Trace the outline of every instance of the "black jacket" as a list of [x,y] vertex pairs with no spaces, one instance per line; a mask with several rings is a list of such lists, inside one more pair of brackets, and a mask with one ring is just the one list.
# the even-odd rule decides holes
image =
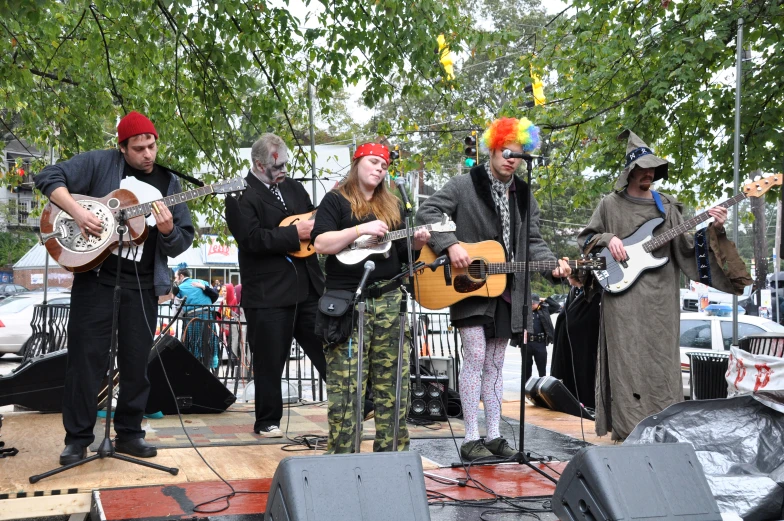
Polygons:
[[319,297],[324,292],[324,277],[315,254],[302,260],[286,254],[291,251],[299,250],[300,243],[295,226],[279,227],[279,223],[288,216],[305,213],[314,210],[309,194],[299,182],[287,179],[278,185],[287,209],[267,187],[251,173],[245,178],[248,186],[239,198],[226,197],[226,222],[238,245],[238,255],[243,289],[241,306],[245,308],[266,308],[292,306],[307,299],[311,283]]

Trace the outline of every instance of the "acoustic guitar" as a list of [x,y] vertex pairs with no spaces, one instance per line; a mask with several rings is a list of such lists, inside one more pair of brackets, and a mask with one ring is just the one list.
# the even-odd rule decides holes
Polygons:
[[[503,246],[498,241],[485,241],[477,243],[460,243],[466,250],[471,258],[471,264],[466,268],[456,268],[447,263],[435,269],[423,268],[417,272],[417,277],[413,284],[415,300],[428,309],[442,309],[472,296],[489,297],[498,297],[505,291],[507,280],[506,274],[529,271],[551,271],[559,266],[558,261],[532,261],[528,263],[522,262],[506,262]],[[590,270],[605,269],[605,259],[600,257],[567,261],[572,270]],[[436,253],[428,246],[424,246],[417,261],[431,265],[437,258]]]
[[[654,257],[652,252],[699,224],[711,218],[710,214],[704,212],[656,236],[653,235],[654,229],[664,222],[664,218],[655,218],[648,221],[641,226],[631,235],[621,240],[628,256],[624,261],[616,261],[607,247],[603,248],[597,255],[606,259],[606,269],[594,271],[594,276],[607,293],[620,294],[629,289],[645,271],[662,266],[668,262],[669,257]],[[728,208],[749,197],[759,197],[775,185],[782,185],[782,174],[758,177],[744,184],[742,192],[716,206]]]
[[[336,258],[344,264],[356,264],[361,262],[371,255],[380,253],[383,254],[389,251],[393,241],[398,240],[405,239],[407,236],[405,228],[387,233],[382,237],[367,235],[362,235],[355,240],[348,246],[336,254]],[[457,229],[454,222],[450,220],[448,216],[444,213],[441,222],[413,227],[410,232],[412,239],[415,232],[422,230],[427,230],[434,233],[453,232]]]
[[[316,253],[316,252],[311,240],[307,239],[300,239],[300,246],[299,250],[288,252],[291,256],[299,258],[306,258]],[[314,220],[317,210],[312,210],[314,211],[287,217],[280,222],[279,227],[295,225],[305,220]]]
[[245,181],[241,176],[233,179],[164,197],[159,200],[140,204],[134,193],[126,189],[118,189],[101,198],[72,194],[73,198],[84,208],[91,212],[101,221],[102,227],[99,235],[90,235],[86,239],[74,219],[51,201],[44,207],[40,221],[41,240],[48,252],[64,269],[74,272],[82,272],[89,271],[103,262],[119,244],[120,214],[124,212],[127,228],[123,236],[123,242],[141,244],[147,238],[148,232],[145,216],[152,212],[152,202],[164,204],[168,207],[206,195],[237,192],[246,189]]

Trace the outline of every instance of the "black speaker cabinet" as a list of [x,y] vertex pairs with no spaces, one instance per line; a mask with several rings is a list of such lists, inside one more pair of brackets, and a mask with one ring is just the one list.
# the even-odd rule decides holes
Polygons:
[[[152,414],[159,411],[167,415],[177,414],[177,410],[184,414],[223,413],[237,398],[175,337],[165,335],[157,341],[150,353],[148,361],[148,377],[151,387],[145,413]],[[166,375],[174,392],[174,397],[167,382]],[[165,375],[160,363],[165,367]]]
[[687,443],[611,446],[594,446],[581,449],[569,463],[561,475],[552,500],[553,511],[561,521],[591,521],[613,519],[642,521],[647,520],[718,521],[722,519],[717,505],[693,448]]
[[352,454],[288,457],[281,461],[272,480],[264,521],[430,521],[421,459],[416,452],[390,452],[384,453]]
[[526,395],[535,405],[556,411],[592,420],[596,420],[594,414],[583,406],[564,385],[562,381],[551,376],[546,376],[537,378],[532,376],[526,383],[525,389]]
[[448,375],[432,376],[421,375],[419,386],[417,383],[415,375],[411,375],[410,382],[409,418],[430,420],[437,421],[443,421],[447,420],[447,404],[449,379]]
[[32,410],[44,412],[60,412],[62,408],[62,400],[64,389],[67,361],[67,350],[60,350],[26,360],[10,374],[0,377],[0,406],[11,405],[18,405]]

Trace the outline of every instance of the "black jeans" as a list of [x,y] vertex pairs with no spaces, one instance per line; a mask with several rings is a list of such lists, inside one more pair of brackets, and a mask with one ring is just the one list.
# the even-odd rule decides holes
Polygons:
[[[68,356],[63,403],[63,422],[66,432],[65,443],[89,446],[94,440],[93,428],[96,424],[98,391],[108,369],[112,326],[114,287],[99,283],[96,276],[92,272],[76,276],[72,287],[68,329]],[[150,387],[147,377],[147,363],[152,344],[157,310],[157,300],[152,289],[141,291],[121,288],[118,339],[119,396],[114,416],[114,428],[120,441],[145,437],[141,425]]]
[[326,362],[321,339],[315,334],[315,322],[318,300],[315,290],[311,292],[306,301],[297,305],[279,308],[244,308],[248,326],[248,339],[250,348],[253,354],[253,365],[255,392],[255,430],[274,425],[279,426],[283,413],[281,379],[290,352],[292,337],[297,340],[323,380],[326,376]]
[[539,377],[546,376],[547,355],[546,345],[542,343],[537,342],[535,343],[529,343],[527,347],[526,370],[524,382],[531,377],[533,364],[535,361]]

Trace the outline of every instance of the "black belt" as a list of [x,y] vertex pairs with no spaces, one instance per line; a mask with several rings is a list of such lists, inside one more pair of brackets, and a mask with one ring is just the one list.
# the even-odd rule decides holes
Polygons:
[[387,293],[395,290],[401,287],[402,283],[399,279],[382,286],[376,285],[365,289],[364,296],[367,298],[378,298]]
[[529,335],[529,342],[537,342],[544,343],[546,340],[546,336],[545,332],[540,334]]

